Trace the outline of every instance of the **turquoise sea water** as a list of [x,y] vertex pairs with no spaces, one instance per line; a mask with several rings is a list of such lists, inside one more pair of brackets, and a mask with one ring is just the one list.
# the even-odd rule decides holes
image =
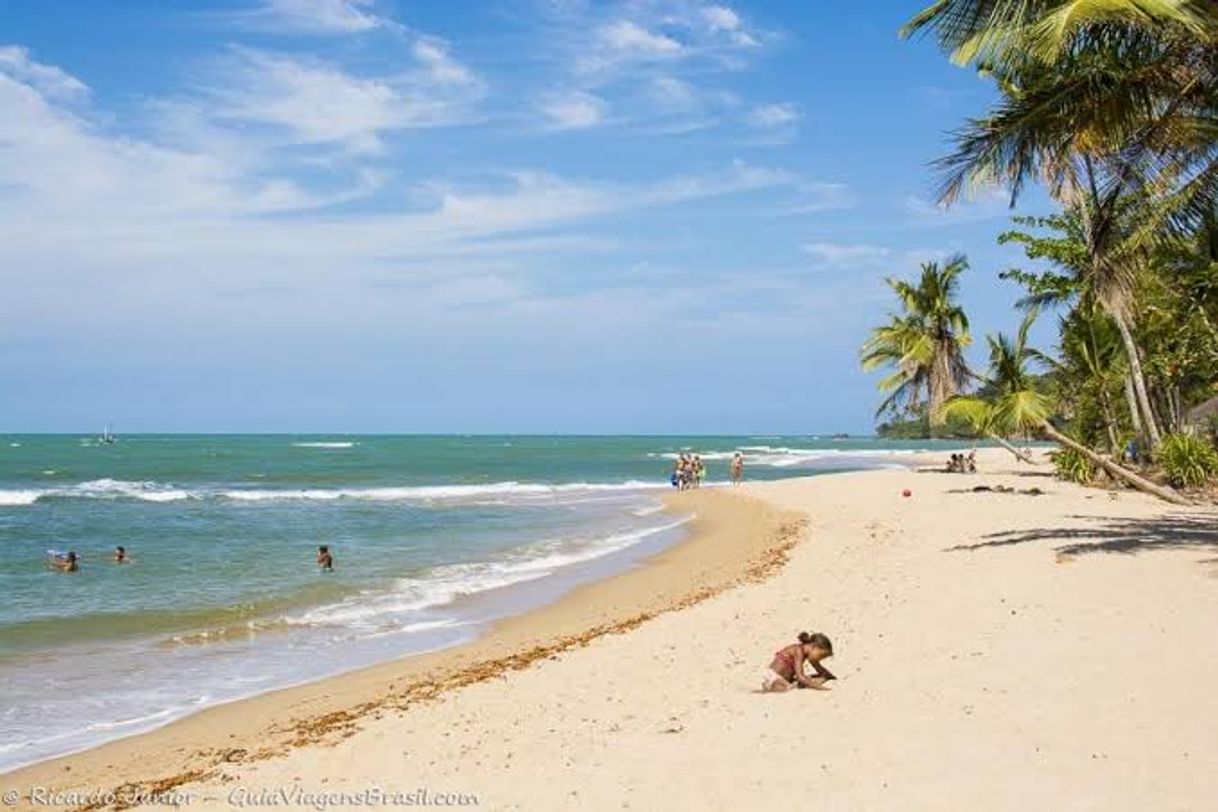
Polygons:
[[[679,538],[685,518],[658,510],[673,455],[686,448],[703,453],[711,484],[724,481],[731,452],[742,449],[753,480],[898,463],[916,444],[812,437],[225,436],[137,435],[108,446],[90,437],[37,435],[0,437],[0,686],[0,771],[153,727],[204,706],[469,639],[494,619],[553,599],[579,582],[621,570]],[[46,566],[47,550],[74,550],[81,558],[80,572],[60,575]],[[336,571],[322,575],[313,562],[319,543],[332,548]],[[126,547],[133,563],[117,566],[110,558],[117,544]]]

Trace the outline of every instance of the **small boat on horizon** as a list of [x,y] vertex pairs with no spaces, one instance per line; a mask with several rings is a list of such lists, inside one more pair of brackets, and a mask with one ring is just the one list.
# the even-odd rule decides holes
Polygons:
[[106,445],[113,445],[116,441],[116,437],[113,432],[111,423],[107,425],[103,433],[99,438],[99,442]]

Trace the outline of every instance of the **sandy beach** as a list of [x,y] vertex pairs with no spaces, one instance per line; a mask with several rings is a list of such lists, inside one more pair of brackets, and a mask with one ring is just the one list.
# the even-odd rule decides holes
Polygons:
[[[29,807],[31,787],[66,806],[166,791],[195,808],[348,806],[375,796],[388,806],[427,803],[499,809],[753,808],[792,803],[827,809],[941,809],[1198,810],[1211,808],[1218,771],[1218,711],[1210,693],[1217,682],[1218,532],[1213,509],[1171,507],[1131,492],[1112,493],[1063,484],[999,451],[984,451],[977,476],[886,470],[805,478],[692,493],[670,499],[669,510],[698,514],[690,539],[638,569],[579,589],[550,607],[507,621],[477,643],[211,709],[156,731],[8,774],[0,784]],[[825,632],[835,645],[833,690],[760,695],[761,676],[774,651],[803,630]],[[1002,485],[1016,492],[973,492],[973,487]]]

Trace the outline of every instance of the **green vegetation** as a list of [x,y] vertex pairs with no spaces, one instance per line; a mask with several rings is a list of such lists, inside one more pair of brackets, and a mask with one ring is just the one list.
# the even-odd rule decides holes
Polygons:
[[[902,309],[874,331],[862,350],[865,369],[887,368],[881,409],[900,430],[925,413],[929,428],[966,422],[975,434],[1001,438],[1029,433],[1053,440],[1064,448],[1055,458],[1061,476],[1082,482],[1101,468],[1114,478],[1175,502],[1182,496],[1118,462],[1130,445],[1142,464],[1159,464],[1166,480],[1179,487],[1196,487],[1218,472],[1212,438],[1189,435],[1184,416],[1190,408],[1218,394],[1218,4],[1204,0],[938,0],[912,19],[902,33],[932,36],[952,61],[993,82],[999,96],[992,110],[957,129],[950,152],[938,162],[941,202],[947,205],[982,187],[1003,186],[1015,201],[1030,182],[1044,185],[1058,209],[1042,217],[1021,217],[997,240],[1023,249],[1029,267],[1006,269],[1000,276],[1018,285],[1026,317],[1015,336],[991,335],[989,372],[976,380],[964,364],[968,319],[955,297],[957,277],[968,265],[959,257],[948,280],[927,268],[919,283],[890,282]],[[1029,328],[1038,313],[1052,312],[1056,321],[1057,345],[1044,354],[1028,344]]]
[[1175,434],[1165,437],[1160,450],[1160,459],[1163,470],[1170,482],[1177,487],[1196,488],[1206,485],[1218,472],[1218,452],[1204,439],[1192,435]]
[[1054,451],[1051,455],[1055,468],[1057,477],[1063,480],[1085,485],[1091,483],[1095,477],[1095,468],[1085,455],[1067,448]]

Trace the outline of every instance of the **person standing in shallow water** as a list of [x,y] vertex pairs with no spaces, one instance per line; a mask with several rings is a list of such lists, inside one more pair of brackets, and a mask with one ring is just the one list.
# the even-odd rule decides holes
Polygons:
[[327,545],[322,545],[318,547],[317,560],[317,564],[322,572],[331,572],[333,569],[333,557]]
[[743,454],[737,451],[734,455],[730,465],[730,480],[733,485],[738,485],[742,482],[744,463]]

